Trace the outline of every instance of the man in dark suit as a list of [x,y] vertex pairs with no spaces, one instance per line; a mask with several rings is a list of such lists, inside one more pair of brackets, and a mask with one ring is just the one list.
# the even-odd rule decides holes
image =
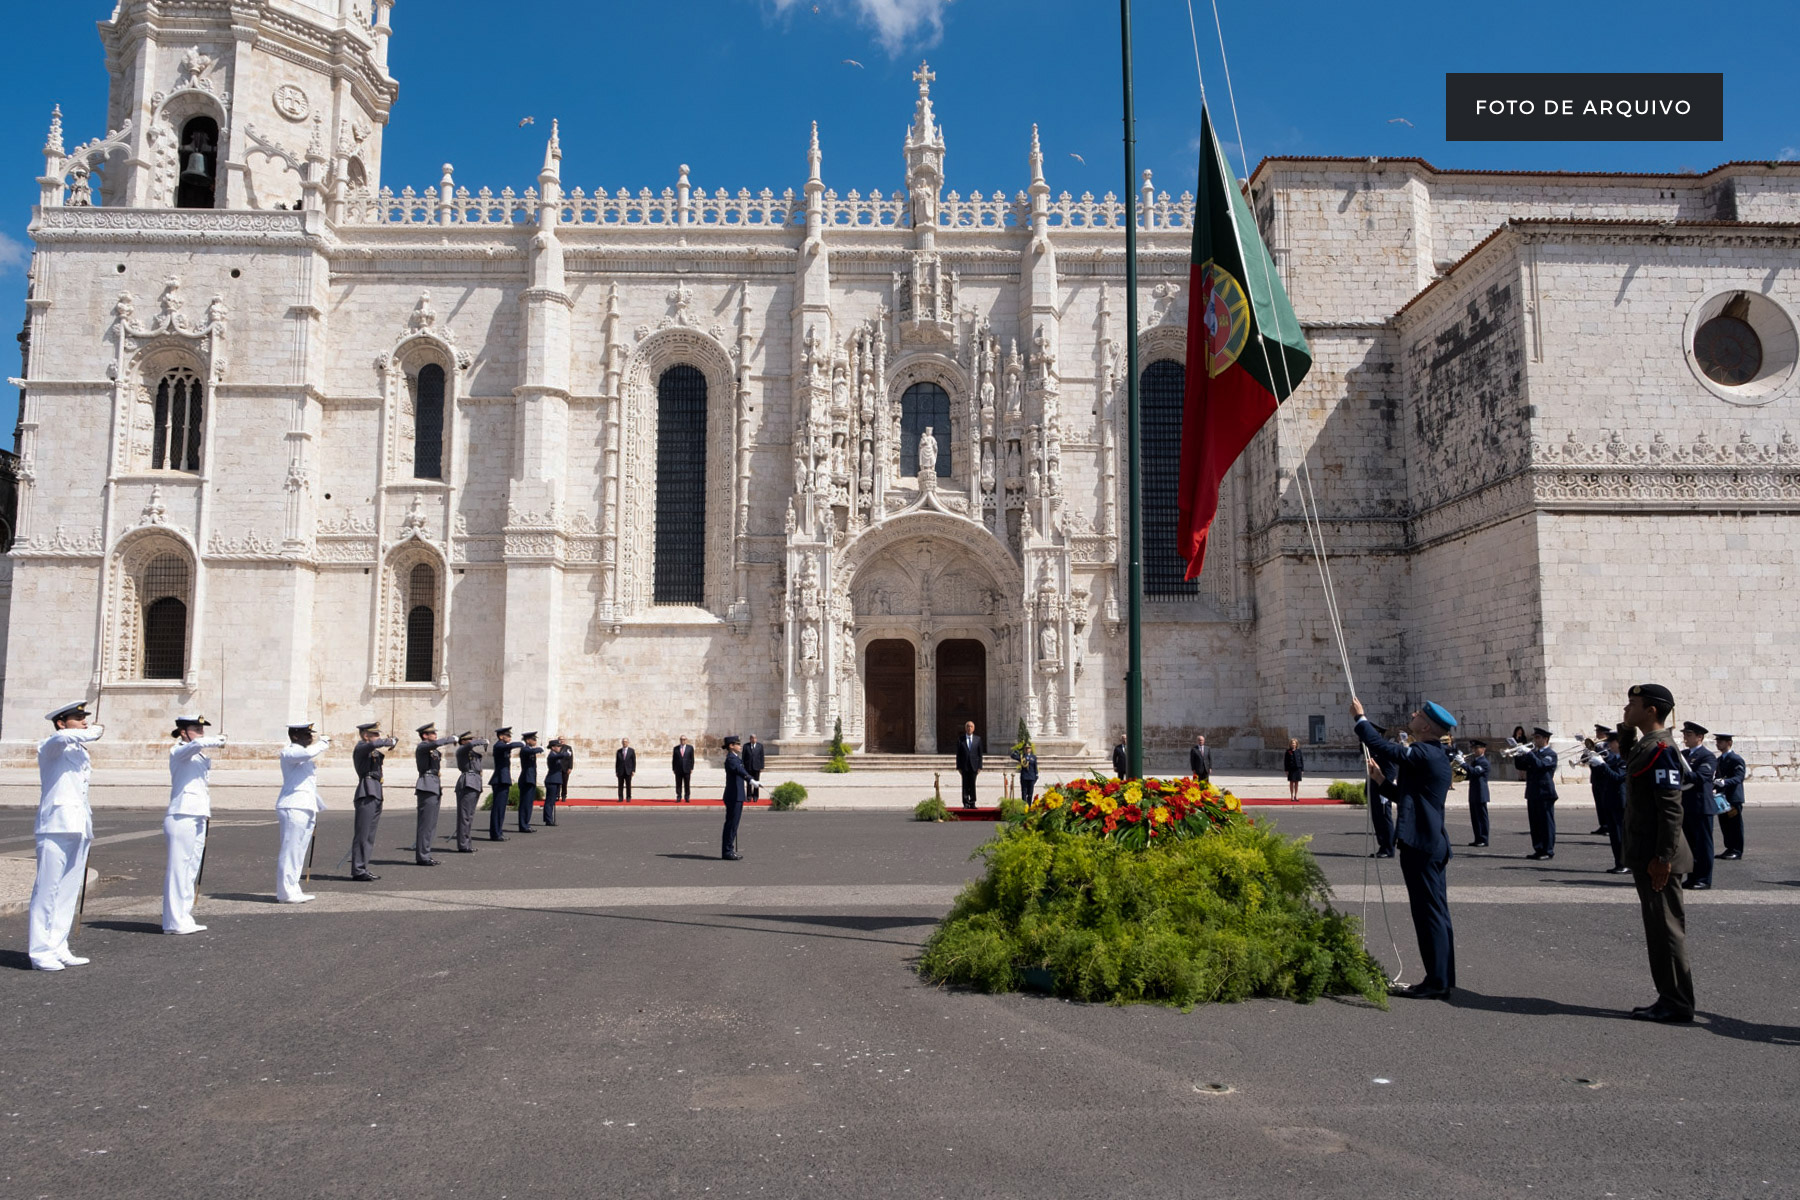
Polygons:
[[1715,794],[1724,800],[1728,810],[1718,815],[1718,825],[1726,849],[1716,857],[1727,860],[1738,860],[1743,857],[1744,837],[1742,810],[1744,803],[1744,784],[1747,773],[1746,761],[1733,750],[1734,735],[1722,733],[1713,735],[1718,749],[1714,782]]
[[504,831],[504,823],[512,785],[512,754],[522,747],[522,743],[511,741],[511,727],[503,727],[495,730],[495,738],[492,748],[495,762],[489,782],[493,792],[490,818],[490,841],[508,840]]
[[1623,830],[1624,854],[1638,893],[1652,975],[1659,996],[1654,1004],[1632,1009],[1632,1017],[1662,1023],[1691,1023],[1695,1004],[1693,981],[1685,949],[1685,918],[1679,876],[1694,866],[1683,840],[1682,780],[1686,772],[1665,725],[1674,704],[1671,691],[1660,684],[1639,684],[1629,690],[1620,728],[1628,785]]
[[755,800],[760,789],[760,778],[765,766],[766,749],[755,734],[751,734],[740,755],[744,768],[755,786],[749,788],[747,799]]
[[1492,764],[1487,756],[1487,742],[1475,739],[1464,758],[1463,767],[1467,779],[1469,808],[1473,838],[1470,846],[1485,847],[1489,845],[1490,828],[1488,812],[1489,792],[1488,784]]
[[1444,830],[1445,801],[1452,779],[1450,758],[1438,739],[1456,728],[1456,719],[1441,705],[1428,701],[1410,715],[1409,729],[1412,735],[1410,744],[1387,741],[1364,715],[1363,707],[1354,696],[1349,704],[1357,736],[1377,759],[1397,764],[1396,840],[1424,970],[1422,980],[1402,990],[1401,994],[1424,999],[1447,999],[1455,985],[1453,930],[1448,910],[1446,868],[1452,852]]
[[1686,890],[1708,890],[1712,885],[1714,854],[1714,786],[1717,758],[1703,742],[1709,730],[1691,721],[1683,723],[1681,733],[1685,748],[1682,752],[1688,762],[1691,777],[1685,785],[1683,796],[1684,821],[1683,829],[1694,859],[1694,866],[1683,885]]
[[1118,742],[1112,750],[1112,766],[1116,777],[1120,779],[1126,778],[1129,763],[1127,739],[1126,735],[1121,734]]
[[1531,746],[1517,747],[1509,751],[1525,777],[1525,795],[1533,851],[1527,857],[1534,860],[1554,859],[1556,833],[1554,807],[1558,797],[1554,778],[1559,764],[1559,755],[1549,744],[1553,733],[1540,727],[1534,729]]
[[962,804],[965,809],[974,809],[976,805],[976,779],[982,768],[983,752],[983,740],[976,734],[974,722],[965,722],[963,733],[958,739],[956,751],[956,767],[961,778],[961,794]]
[[1190,750],[1189,760],[1190,766],[1190,775],[1201,782],[1210,781],[1211,759],[1204,735],[1196,735],[1195,744]]
[[743,858],[737,847],[737,835],[747,788],[752,781],[739,753],[742,742],[734,735],[728,735],[722,742],[726,753],[724,765],[725,781],[723,796],[725,820],[722,836],[722,859],[735,861]]
[[676,798],[678,802],[691,802],[691,777],[694,767],[694,751],[686,736],[681,736],[677,745],[673,748],[671,765],[675,781]]
[[458,735],[456,762],[458,773],[455,786],[457,806],[456,837],[457,851],[461,853],[475,853],[471,840],[474,817],[482,787],[481,773],[484,751],[490,744],[487,739],[476,739],[471,731],[464,731]]
[[415,751],[417,778],[415,785],[417,816],[415,832],[415,864],[431,866],[438,865],[433,849],[440,810],[442,792],[440,774],[443,747],[455,744],[455,737],[437,737],[435,723],[429,722],[416,730],[420,739]]
[[538,756],[545,754],[545,748],[538,744],[538,732],[532,731],[523,735],[522,744],[519,748],[520,765],[519,778],[518,830],[522,833],[536,832],[531,826],[531,816],[538,797]]
[[621,739],[620,747],[615,753],[615,773],[618,789],[617,798],[620,803],[629,801],[632,797],[632,778],[635,774],[636,764],[635,750],[631,747],[628,739]]
[[543,825],[556,826],[555,810],[557,803],[565,797],[574,761],[572,750],[560,737],[553,737],[548,744],[548,753],[546,757],[545,794],[543,813]]

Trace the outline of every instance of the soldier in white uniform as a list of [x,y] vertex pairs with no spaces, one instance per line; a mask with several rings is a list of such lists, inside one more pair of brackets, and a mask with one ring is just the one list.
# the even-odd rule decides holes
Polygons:
[[34,969],[52,971],[89,962],[71,953],[68,942],[83,881],[93,830],[89,801],[90,757],[84,744],[102,737],[102,728],[89,729],[85,702],[63,706],[46,714],[56,730],[37,747],[42,795],[35,828],[37,872],[29,909],[29,959]]
[[209,776],[211,761],[205,750],[224,746],[224,736],[205,737],[202,730],[210,724],[203,716],[178,716],[172,736],[178,739],[169,756],[171,787],[169,805],[163,825],[168,848],[163,905],[162,925],[165,934],[183,935],[201,932],[207,927],[196,923],[192,915],[198,873],[202,864],[210,813]]
[[279,754],[284,783],[276,805],[280,834],[276,894],[280,903],[303,903],[313,900],[314,896],[301,891],[301,876],[313,837],[317,815],[325,807],[316,787],[317,761],[329,747],[329,739],[317,737],[313,723],[288,725],[289,744]]

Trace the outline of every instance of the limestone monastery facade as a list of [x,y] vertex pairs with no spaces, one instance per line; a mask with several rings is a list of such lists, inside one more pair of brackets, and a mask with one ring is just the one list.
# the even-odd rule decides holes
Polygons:
[[[624,735],[645,746],[756,731],[788,752],[816,752],[839,721],[863,749],[931,752],[966,717],[1003,748],[1022,716],[1046,752],[1101,753],[1123,723],[1126,350],[1139,340],[1147,456],[1146,731],[1163,756],[1205,731],[1226,762],[1266,761],[1287,739],[1347,745],[1346,692],[1301,507],[1311,484],[1360,690],[1381,720],[1429,694],[1481,735],[1544,722],[1568,736],[1615,715],[1625,686],[1643,677],[1669,682],[1685,716],[1736,734],[1754,767],[1791,773],[1800,713],[1800,397],[1800,164],[1740,163],[1680,176],[1447,171],[1414,159],[1267,159],[1248,194],[1312,342],[1316,368],[1230,475],[1204,575],[1184,586],[1170,546],[1192,204],[1151,186],[1123,201],[1053,192],[1031,125],[1020,118],[1018,189],[962,194],[923,66],[893,181],[830,181],[828,128],[795,127],[796,189],[778,195],[697,187],[582,191],[550,127],[541,173],[506,187],[383,178],[383,132],[400,87],[387,71],[390,4],[360,0],[121,0],[101,29],[112,84],[107,131],[49,130],[27,303],[16,544],[0,569],[6,634],[2,735],[13,752],[40,737],[49,703],[96,693],[114,748],[161,744],[176,710],[221,711],[236,741],[278,742],[289,719],[318,718],[338,736],[362,720],[561,732],[591,752]],[[1125,327],[1124,221],[1140,229],[1140,329]]]

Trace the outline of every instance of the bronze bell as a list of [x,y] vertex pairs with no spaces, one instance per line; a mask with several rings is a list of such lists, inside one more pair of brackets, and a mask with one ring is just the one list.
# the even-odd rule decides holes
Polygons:
[[181,178],[184,183],[188,182],[211,183],[211,177],[206,167],[204,152],[195,147],[188,156]]

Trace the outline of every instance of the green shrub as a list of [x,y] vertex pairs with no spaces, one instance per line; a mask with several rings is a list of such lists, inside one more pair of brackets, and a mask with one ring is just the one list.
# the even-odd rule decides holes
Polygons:
[[1364,785],[1341,780],[1334,780],[1327,789],[1327,797],[1349,805],[1366,806],[1368,802]]
[[935,796],[927,798],[916,805],[913,811],[913,819],[917,821],[937,822],[948,821],[950,817],[949,810],[941,798]]
[[839,717],[834,724],[834,732],[829,748],[830,761],[821,768],[824,772],[836,774],[848,773],[851,769],[848,762],[849,750],[842,737],[842,721]]
[[799,808],[806,798],[806,789],[796,781],[786,781],[775,787],[770,794],[770,805],[774,811],[788,811]]
[[1017,796],[1009,796],[1002,799],[999,806],[1000,820],[1008,822],[1017,822],[1023,820],[1027,813],[1028,809],[1023,799]]
[[[515,810],[518,806],[519,789],[516,784],[509,787],[507,808]],[[480,811],[492,811],[493,805],[492,792],[490,791],[483,800],[480,806]]]
[[990,992],[1015,991],[1029,984],[1081,1001],[1156,1002],[1185,1006],[1260,996],[1310,1001],[1323,994],[1359,994],[1385,1007],[1385,980],[1380,966],[1361,947],[1359,921],[1326,905],[1327,884],[1304,839],[1288,839],[1265,827],[1239,820],[1206,836],[1157,844],[1148,850],[1131,850],[1092,836],[1006,826],[980,852],[988,865],[983,877],[967,886],[925,947],[918,969],[927,980]]

